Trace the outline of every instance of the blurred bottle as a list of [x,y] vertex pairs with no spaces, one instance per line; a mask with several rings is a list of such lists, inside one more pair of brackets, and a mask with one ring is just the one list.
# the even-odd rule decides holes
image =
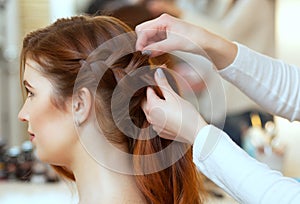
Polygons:
[[18,158],[20,154],[20,148],[17,146],[13,146],[8,149],[6,153],[6,165],[7,179],[11,181],[17,180],[18,164]]
[[19,166],[17,174],[19,180],[26,181],[30,181],[30,180],[32,173],[32,168],[34,160],[33,155],[33,146],[31,142],[29,141],[24,141],[21,147],[21,153],[18,160]]
[[254,158],[258,157],[257,156],[257,149],[262,146],[264,146],[265,141],[264,134],[265,134],[262,128],[260,128],[256,126],[252,127],[250,127],[243,136],[242,147],[248,154]]
[[252,127],[249,128],[244,136],[243,147],[247,153],[261,162],[267,164],[270,168],[275,170],[282,171],[284,157],[285,147],[279,140],[277,136],[277,129],[276,124],[272,121],[267,121],[263,128],[260,121],[259,115],[255,114],[251,116]]
[[0,138],[0,181],[3,180],[5,180],[7,176],[6,171],[5,156],[5,148],[6,144],[4,140]]
[[265,132],[262,126],[262,123],[259,115],[255,113],[254,113],[250,115],[251,125],[244,133],[242,141],[242,147],[248,154],[254,158],[258,157],[257,156],[256,154],[257,152],[257,148],[258,148],[265,145],[266,141]]
[[278,136],[276,124],[272,121],[268,121],[265,125],[264,130],[265,128],[266,143],[262,146],[260,146],[257,150],[257,159],[262,162],[267,164],[270,168],[278,171],[282,171],[283,167],[284,158],[285,150],[285,145],[280,141]]

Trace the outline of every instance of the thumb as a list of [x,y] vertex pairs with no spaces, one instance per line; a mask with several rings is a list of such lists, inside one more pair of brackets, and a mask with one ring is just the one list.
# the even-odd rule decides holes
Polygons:
[[150,114],[152,109],[158,105],[158,103],[162,100],[155,92],[152,88],[148,87],[147,90],[146,95],[147,95],[146,99],[142,101],[141,107],[143,110],[146,116],[147,120],[151,123],[152,123],[151,119],[151,115]]
[[175,91],[172,88],[168,82],[168,81],[162,69],[160,68],[158,68],[155,73],[155,80],[161,91],[165,99],[166,99],[172,95],[174,96],[174,94],[177,95]]
[[143,107],[148,110],[153,108],[158,105],[159,105],[162,100],[156,93],[152,88],[149,87],[148,86],[146,95],[147,99],[146,104],[143,105],[147,105]]
[[152,88],[148,87],[146,93],[146,99],[142,101],[142,105],[141,106],[144,112],[147,114],[150,112],[150,109],[161,101],[163,99],[160,99],[160,98]]

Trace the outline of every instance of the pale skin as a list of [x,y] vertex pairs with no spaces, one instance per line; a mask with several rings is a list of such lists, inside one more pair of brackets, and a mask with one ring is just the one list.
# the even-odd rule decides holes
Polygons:
[[[233,43],[200,27],[190,24],[167,14],[164,14],[159,17],[141,24],[136,27],[136,32],[138,37],[136,45],[136,49],[151,55],[152,57],[157,56],[165,52],[169,52],[177,50],[201,55],[209,59],[215,65],[216,69],[220,70],[231,64],[234,60],[237,54],[237,46]],[[155,76],[156,83],[162,88],[165,100],[160,99],[150,87],[147,91],[147,101],[144,102],[142,107],[149,121],[160,135],[162,137],[188,143],[193,145],[198,132],[207,124],[197,110],[189,103],[176,94],[169,85],[166,79],[160,70]]]
[[147,101],[143,101],[142,107],[146,115],[148,121],[153,125],[153,129],[158,132],[161,137],[168,139],[175,140],[186,143],[193,144],[198,131],[202,128],[207,124],[192,104],[187,101],[183,99],[177,94],[174,91],[170,86],[161,68],[155,73],[155,80],[157,84],[160,88],[165,99],[160,99],[156,94],[152,88],[147,88]]
[[136,32],[138,36],[136,45],[136,49],[141,51],[148,50],[152,52],[151,56],[156,56],[161,54],[164,52],[169,52],[177,50],[196,54],[203,55],[213,62],[217,69],[221,70],[232,63],[237,53],[237,48],[235,44],[219,36],[208,31],[201,27],[190,24],[167,14],[164,14],[159,17],[141,24],[136,27]]
[[[94,125],[95,119],[92,113],[92,98],[88,88],[82,88],[73,99],[70,98],[66,100],[66,110],[58,109],[52,102],[50,98],[54,88],[49,80],[40,74],[39,70],[40,68],[37,63],[29,59],[26,62],[23,82],[27,90],[27,98],[18,116],[20,120],[28,124],[28,130],[31,139],[37,151],[38,156],[41,160],[54,165],[64,166],[72,171],[75,177],[79,196],[79,203],[145,203],[143,196],[140,194],[134,180],[134,176],[118,173],[104,167],[92,157],[80,141],[78,133],[90,135],[94,134],[98,137],[102,136]],[[80,125],[76,126],[73,120],[78,120]]]

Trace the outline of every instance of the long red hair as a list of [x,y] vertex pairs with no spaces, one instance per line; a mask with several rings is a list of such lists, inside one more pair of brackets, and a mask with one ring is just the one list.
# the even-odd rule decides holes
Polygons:
[[[133,94],[130,100],[129,107],[130,120],[138,127],[127,136],[118,128],[129,124],[116,124],[111,108],[112,96],[117,85],[121,88],[115,108],[121,112],[116,114],[122,115],[125,106],[123,99],[139,80],[148,83],[154,83],[153,75],[155,70],[151,64],[149,58],[136,51],[121,56],[113,52],[109,56],[111,63],[104,67],[99,66],[97,71],[85,71],[78,81],[77,77],[83,61],[89,64],[91,59],[90,54],[100,45],[121,34],[129,33],[123,43],[127,44],[136,40],[136,36],[128,26],[116,18],[105,16],[92,17],[80,16],[66,19],[61,19],[47,27],[30,33],[24,38],[21,56],[21,62],[20,71],[23,75],[26,59],[32,59],[41,65],[41,73],[49,79],[53,85],[55,90],[52,97],[53,104],[64,111],[65,105],[65,99],[72,96],[74,90],[75,82],[77,87],[96,88],[95,107],[99,125],[105,137],[113,144],[122,144],[126,145],[130,154],[137,155],[147,155],[162,151],[174,141],[164,139],[157,136],[150,138],[153,131],[151,126],[147,132],[140,129],[150,126],[141,108],[141,103],[146,97],[146,87],[141,88]],[[137,185],[149,204],[173,203],[184,204],[191,203],[195,204],[202,203],[205,197],[205,191],[200,177],[193,163],[191,148],[187,149],[185,144],[175,142],[178,151],[182,151],[181,157],[171,165],[156,172],[135,175]],[[144,166],[163,167],[165,159],[158,157],[150,161],[142,161],[138,159],[132,161],[133,169],[140,173]],[[131,77],[118,84],[119,80],[141,67],[145,67],[148,71],[142,76]],[[73,173],[63,166],[53,166],[60,174],[70,179],[75,180]],[[166,68],[166,74],[175,90],[177,90],[175,82]],[[104,74],[97,84],[97,72]],[[140,137],[147,138],[147,140],[139,140]],[[171,155],[163,155],[167,159]],[[134,44],[130,45],[134,49]]]

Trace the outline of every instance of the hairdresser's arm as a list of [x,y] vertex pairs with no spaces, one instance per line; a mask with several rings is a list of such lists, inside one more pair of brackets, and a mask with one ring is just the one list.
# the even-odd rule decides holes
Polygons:
[[193,159],[198,168],[209,178],[226,191],[237,200],[242,203],[300,203],[300,184],[294,180],[282,176],[279,172],[270,170],[266,165],[258,162],[252,158],[235,144],[231,140],[224,132],[206,123],[202,118],[194,107],[175,93],[170,86],[160,70],[155,74],[155,79],[162,92],[165,99],[160,99],[150,87],[147,91],[147,99],[142,106],[148,120],[161,137],[168,139],[194,144],[193,151]]
[[272,170],[266,165],[257,161],[251,157],[234,143],[227,134],[213,126],[209,125],[201,129],[194,143],[193,152],[193,158],[194,162],[200,171],[222,188],[240,203],[262,203],[266,204],[273,203],[280,203],[284,204],[291,203],[300,203],[300,183],[293,179],[282,176],[280,172]]
[[292,65],[289,65],[280,60],[273,59],[252,50],[242,45],[238,44],[238,53],[233,63],[226,68],[219,71],[222,77],[229,81],[239,88],[251,98],[268,111],[275,114],[286,118],[290,120],[300,120],[300,68]]
[[167,14],[164,14],[153,20],[148,21],[141,24],[136,27],[136,32],[138,36],[136,45],[136,49],[141,51],[150,50],[153,57],[161,54],[164,52],[170,52],[176,50],[178,50],[192,53],[202,55],[212,61],[218,69],[222,69],[232,63],[237,53],[237,48],[235,44],[198,26],[193,25],[171,16]]
[[208,57],[214,64],[224,78],[232,83],[239,88],[255,101],[270,112],[292,120],[300,120],[300,71],[297,67],[285,64],[281,61],[270,58],[253,51],[243,46],[235,44],[208,31],[200,27],[190,24],[168,15],[162,15],[160,17],[142,24],[137,27],[138,40],[136,46],[138,50],[151,50],[153,56],[159,55],[163,52],[168,52],[178,50],[190,52]]

